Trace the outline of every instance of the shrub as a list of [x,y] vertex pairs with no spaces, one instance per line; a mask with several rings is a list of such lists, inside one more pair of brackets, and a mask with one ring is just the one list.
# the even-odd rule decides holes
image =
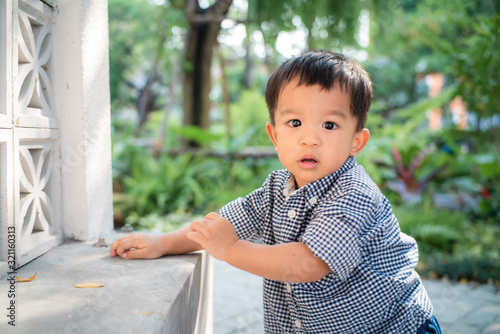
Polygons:
[[479,220],[471,222],[465,214],[459,211],[441,210],[434,209],[430,203],[424,203],[423,207],[412,206],[400,207],[395,207],[394,210],[403,232],[415,238],[418,244],[420,259],[417,269],[423,276],[432,274],[439,276],[446,276],[454,280],[465,279],[486,283],[490,280],[500,281],[500,251],[497,246],[500,235],[500,226],[492,220]]

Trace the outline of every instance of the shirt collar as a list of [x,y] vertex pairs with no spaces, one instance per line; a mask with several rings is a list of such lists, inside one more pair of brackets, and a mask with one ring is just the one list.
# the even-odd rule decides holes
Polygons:
[[316,181],[297,189],[296,185],[296,181],[294,175],[290,173],[290,176],[283,190],[283,193],[286,199],[298,192],[302,190],[306,193],[306,197],[309,199],[313,197],[321,197],[343,173],[357,165],[356,159],[352,156],[349,156],[345,162],[338,170],[333,173],[322,178]]
[[290,176],[284,188],[283,193],[286,198],[287,199],[295,193],[296,193],[298,189],[296,187],[296,181],[294,175],[290,173]]

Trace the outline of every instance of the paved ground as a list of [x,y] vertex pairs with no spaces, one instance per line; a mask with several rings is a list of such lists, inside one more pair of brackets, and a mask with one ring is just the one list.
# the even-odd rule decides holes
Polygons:
[[[429,294],[434,306],[435,313],[441,325],[444,334],[500,334],[500,289],[485,285],[459,284],[433,280],[425,280],[424,284]],[[221,261],[214,260],[214,333],[219,334],[260,334],[264,332],[263,325],[262,290],[260,278],[232,267]]]

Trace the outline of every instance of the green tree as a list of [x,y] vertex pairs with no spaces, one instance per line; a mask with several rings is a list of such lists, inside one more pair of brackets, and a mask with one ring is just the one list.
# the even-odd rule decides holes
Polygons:
[[[450,98],[461,94],[469,110],[477,115],[479,122],[470,130],[475,132],[474,136],[481,136],[487,133],[486,138],[494,138],[497,148],[500,144],[499,125],[492,122],[487,132],[479,131],[481,120],[488,122],[500,109],[500,57],[496,51],[500,46],[500,5],[499,1],[449,0],[436,2],[431,0],[417,1],[389,1],[387,11],[380,13],[379,17],[375,16],[371,22],[371,41],[369,49],[369,60],[366,65],[376,83],[375,92],[375,109],[383,110],[387,117],[391,112],[427,97],[426,90],[418,87],[416,79],[432,72],[444,73],[446,80],[445,85],[454,91]],[[444,90],[442,94],[449,94],[449,90]]]
[[[392,174],[373,168],[380,183],[398,178],[405,181],[401,174],[401,166],[412,173],[406,175],[408,181],[418,181],[419,195],[425,184],[429,185],[429,191],[452,196],[451,192],[457,192],[470,199],[469,206],[460,205],[460,209],[484,217],[496,217],[494,211],[500,203],[498,192],[499,169],[495,167],[500,150],[500,58],[497,53],[500,41],[500,3],[495,1],[449,0],[439,1],[424,0],[420,1],[393,1],[388,3],[388,10],[371,19],[371,39],[368,51],[369,58],[364,64],[371,74],[374,82],[374,102],[369,120],[373,134],[370,146],[378,151],[370,157],[379,165],[392,166]],[[471,116],[467,129],[458,130],[454,124],[448,105],[457,95],[461,96]],[[438,97],[428,97],[427,87],[421,79],[433,72],[443,73],[445,80],[445,86]],[[426,123],[427,112],[438,108],[443,109],[444,125],[440,130],[430,131]],[[399,158],[390,154],[391,150],[405,153]],[[423,153],[428,157],[421,163],[415,163]],[[411,187],[402,188],[407,194]]]
[[[110,78],[111,98],[114,106],[121,108],[135,103],[139,116],[138,130],[146,120],[148,113],[159,108],[158,96],[164,93],[164,87],[168,82],[175,81],[175,71],[170,70],[180,64],[180,53],[183,47],[184,14],[183,9],[170,3],[163,6],[152,4],[147,0],[128,1],[124,0],[108,0],[109,16],[110,56]],[[170,96],[166,98],[172,99],[174,97]]]
[[[131,88],[137,91],[138,106],[141,125],[147,113],[157,107],[156,101],[158,93],[154,86],[171,79],[162,72],[172,73],[171,69],[182,65],[183,73],[183,100],[184,124],[206,128],[209,124],[211,69],[214,48],[221,30],[221,22],[237,11],[230,11],[232,0],[214,0],[204,9],[198,0],[168,0],[159,6],[144,0],[130,2],[122,0],[110,0],[110,37],[112,53],[112,77],[113,97]],[[341,50],[344,46],[351,45],[356,46],[355,34],[358,28],[360,11],[364,8],[381,6],[378,1],[338,1],[318,0],[272,1],[248,0],[248,13],[239,13],[235,20],[244,22],[250,33],[258,29],[262,32],[268,47],[273,51],[280,31],[289,31],[300,28],[307,31],[309,48],[330,47],[331,41]],[[183,62],[171,55],[179,53],[179,49],[172,50],[169,41],[179,36],[173,33],[173,28],[184,31],[186,35],[184,40]],[[142,68],[143,75],[139,76],[136,70],[131,70],[133,63]],[[269,68],[274,68],[278,58],[269,63]],[[141,63],[140,54],[146,60]],[[139,85],[135,82],[142,77]],[[183,13],[182,19],[178,13]]]
[[210,125],[209,114],[211,102],[209,94],[211,86],[211,72],[213,52],[219,34],[221,29],[221,22],[225,19],[230,7],[232,4],[232,0],[217,0],[207,8],[202,8],[198,0],[187,0],[186,17],[188,24],[188,33],[186,38],[185,51],[184,57],[187,64],[185,68],[183,92],[184,125],[194,125],[202,128],[206,128]]
[[[307,30],[309,48],[313,48],[326,45],[325,40],[336,40],[340,47],[347,45],[356,45],[355,34],[359,26],[359,16],[362,9],[368,6],[381,5],[377,2],[357,1],[334,1],[322,0],[308,1],[304,0],[288,1],[272,1],[248,0],[248,8],[247,17],[244,21],[247,27],[247,34],[257,27],[274,50],[279,31],[296,29],[301,27]],[[185,58],[189,65],[185,70],[183,108],[185,125],[195,125],[205,128],[210,124],[209,113],[211,102],[209,95],[211,84],[211,69],[213,50],[217,43],[217,38],[220,32],[222,20],[228,17],[229,11],[232,4],[231,0],[216,0],[207,8],[201,8],[198,0],[192,0],[187,2],[186,16],[189,27],[186,41]]]

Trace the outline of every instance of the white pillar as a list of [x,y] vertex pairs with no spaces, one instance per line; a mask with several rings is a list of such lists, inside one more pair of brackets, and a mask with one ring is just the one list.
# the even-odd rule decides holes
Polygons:
[[65,238],[80,240],[94,240],[112,231],[113,226],[111,153],[109,73],[107,0],[58,0],[59,12],[55,29],[54,61],[55,65],[55,99],[60,118],[61,140],[62,206],[62,225]]

